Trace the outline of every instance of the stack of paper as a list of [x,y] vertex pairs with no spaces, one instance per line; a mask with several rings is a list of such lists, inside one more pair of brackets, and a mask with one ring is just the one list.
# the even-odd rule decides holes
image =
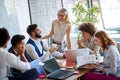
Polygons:
[[96,63],[97,59],[96,61],[96,56],[94,55],[85,55],[81,56],[77,56],[77,67],[78,67],[91,63]]

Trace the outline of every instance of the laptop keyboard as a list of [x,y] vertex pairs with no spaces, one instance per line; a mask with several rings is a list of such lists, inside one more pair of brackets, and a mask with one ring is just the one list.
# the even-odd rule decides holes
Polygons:
[[71,71],[67,71],[61,70],[49,76],[52,78],[58,78],[62,79],[63,77],[63,79],[69,77],[71,75],[69,74],[73,75],[70,73],[69,72]]

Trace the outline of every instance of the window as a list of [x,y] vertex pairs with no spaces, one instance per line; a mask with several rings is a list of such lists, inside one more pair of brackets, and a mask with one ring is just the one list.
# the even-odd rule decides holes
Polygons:
[[101,14],[102,18],[103,22],[102,20],[104,28],[104,29],[109,30],[120,30],[120,0],[98,0],[100,1],[99,4],[101,8]]

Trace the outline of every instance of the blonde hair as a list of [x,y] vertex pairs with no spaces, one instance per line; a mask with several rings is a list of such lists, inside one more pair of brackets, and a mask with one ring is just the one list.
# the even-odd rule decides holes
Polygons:
[[59,10],[58,13],[61,12],[63,12],[66,16],[65,21],[66,23],[70,23],[68,15],[68,13],[67,9],[63,8]]

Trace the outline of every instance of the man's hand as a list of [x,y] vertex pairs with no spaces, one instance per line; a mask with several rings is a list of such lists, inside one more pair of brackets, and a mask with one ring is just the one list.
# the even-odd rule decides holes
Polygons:
[[57,47],[53,47],[49,49],[50,54],[51,53],[57,50],[59,48]]
[[20,55],[24,54],[25,50],[23,47],[22,49],[20,49],[16,52]]
[[25,46],[19,45],[17,45],[15,50],[17,51],[17,56],[24,54],[25,50]]

